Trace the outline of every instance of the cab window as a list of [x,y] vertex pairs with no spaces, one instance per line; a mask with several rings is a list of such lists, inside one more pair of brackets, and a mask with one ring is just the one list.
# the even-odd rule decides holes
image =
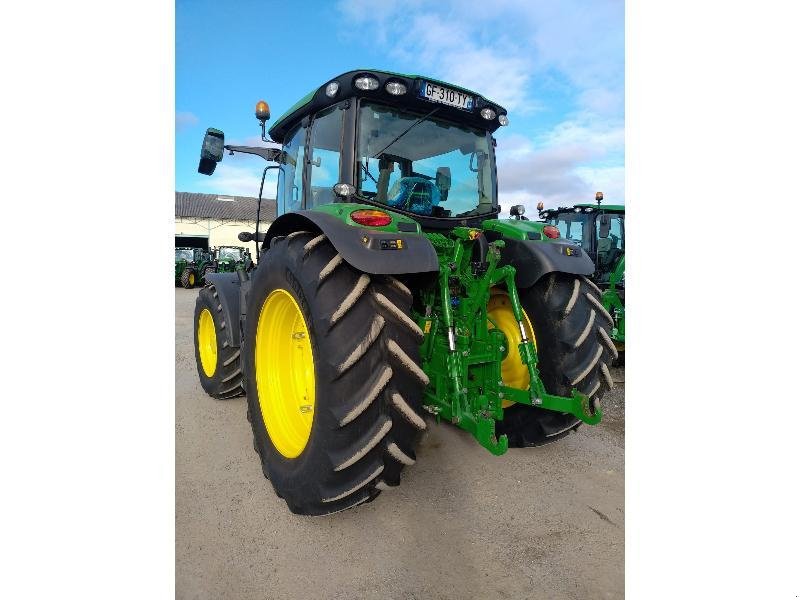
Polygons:
[[[608,236],[612,247],[617,249],[624,250],[623,221],[622,215],[609,215],[610,219],[610,228]],[[600,219],[596,218],[596,234],[599,240],[600,236]]]
[[285,163],[279,174],[277,196],[279,200],[278,207],[279,214],[301,210],[303,195],[303,174],[306,128],[300,125],[287,135],[283,149],[285,156]]
[[309,162],[311,171],[310,180],[310,193],[307,208],[336,201],[332,186],[339,182],[342,132],[344,111],[336,106],[324,110],[317,114],[312,123],[311,139],[309,155]]

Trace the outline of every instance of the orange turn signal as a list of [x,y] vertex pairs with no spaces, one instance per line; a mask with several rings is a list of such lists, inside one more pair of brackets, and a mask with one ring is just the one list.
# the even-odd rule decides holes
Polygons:
[[270,117],[270,110],[268,105],[264,100],[260,100],[256,105],[255,115],[259,121],[267,121]]

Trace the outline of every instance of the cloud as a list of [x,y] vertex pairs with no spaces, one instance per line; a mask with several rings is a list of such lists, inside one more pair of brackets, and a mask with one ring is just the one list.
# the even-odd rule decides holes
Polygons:
[[548,207],[561,206],[592,200],[595,191],[603,191],[609,201],[624,202],[624,167],[619,164],[624,146],[624,133],[623,128],[605,125],[594,127],[574,121],[564,121],[534,140],[518,134],[499,140],[497,150],[499,200],[506,210],[513,204],[524,204],[530,212],[540,200]]
[[[203,187],[212,191],[210,193],[251,197],[257,197],[261,181],[262,171],[249,167],[220,163],[217,167],[213,176],[202,180]],[[270,171],[265,182],[263,196],[265,198],[276,198],[277,179],[274,171]],[[264,160],[256,159],[262,162]]]
[[181,132],[195,126],[199,121],[197,116],[190,112],[176,111],[175,118],[176,131]]
[[623,107],[621,90],[624,83],[624,0],[587,1],[583,0],[492,0],[440,0],[436,4],[417,1],[398,2],[367,0],[341,0],[337,6],[341,16],[351,29],[348,35],[355,41],[367,39],[383,48],[391,56],[407,64],[426,68],[433,76],[484,92],[488,97],[517,112],[535,110],[538,106],[531,84],[551,81],[555,74],[575,88],[578,104],[582,109],[607,114],[620,113]]

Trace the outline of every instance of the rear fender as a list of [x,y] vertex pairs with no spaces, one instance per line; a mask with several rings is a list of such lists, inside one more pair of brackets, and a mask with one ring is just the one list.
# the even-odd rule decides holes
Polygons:
[[[341,218],[334,215],[332,210],[307,210],[283,215],[271,224],[265,237],[262,248],[266,250],[274,238],[303,230],[323,233],[343,258],[356,269],[369,274],[400,274],[423,273],[438,271],[439,266],[436,252],[426,237],[420,233],[414,232],[391,231],[350,225]],[[375,208],[370,206],[358,206],[362,208]]]
[[552,240],[542,235],[542,229],[545,224],[530,221],[514,220],[493,220],[484,222],[485,234],[489,241],[500,239],[505,240],[505,246],[501,252],[501,265],[510,264],[516,268],[516,283],[519,288],[527,288],[533,285],[542,277],[552,272],[559,272],[589,276],[594,273],[595,267],[592,260],[580,246],[560,239]]

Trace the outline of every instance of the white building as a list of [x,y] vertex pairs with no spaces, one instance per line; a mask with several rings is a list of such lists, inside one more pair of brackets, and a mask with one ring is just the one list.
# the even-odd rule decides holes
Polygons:
[[[245,243],[239,241],[237,235],[243,231],[254,232],[257,208],[257,198],[236,196],[222,196],[210,194],[175,192],[175,246],[199,247],[207,249],[224,245],[249,247],[254,260],[256,255],[255,242]],[[276,200],[263,198],[261,208],[259,231],[266,231],[276,216]]]

